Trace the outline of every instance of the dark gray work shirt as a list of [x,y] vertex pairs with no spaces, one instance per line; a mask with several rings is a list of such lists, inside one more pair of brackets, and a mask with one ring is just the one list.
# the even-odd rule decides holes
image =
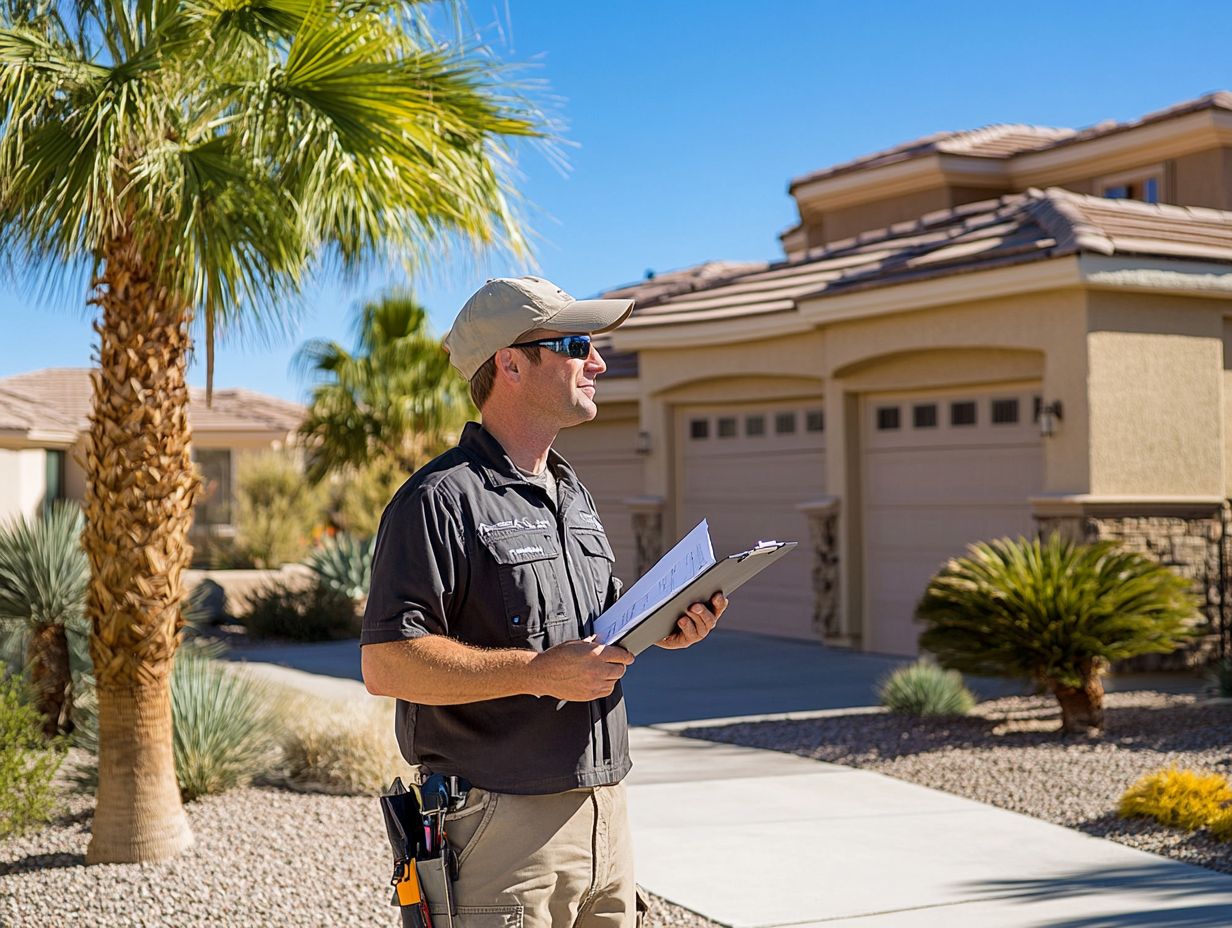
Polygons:
[[[457,446],[420,469],[398,490],[383,514],[378,532],[361,641],[362,646],[440,634],[481,648],[522,648],[538,651],[592,634],[594,619],[617,598],[620,582],[613,577],[614,557],[592,498],[563,457],[551,451],[547,462],[556,477],[559,501],[520,473],[493,436],[476,423],[468,423]],[[626,713],[619,683],[610,696],[586,703],[569,703],[558,712],[556,698],[525,695],[450,706],[430,706],[397,701],[397,735],[404,758],[438,773],[462,775],[479,787],[499,792],[541,794],[619,782],[630,769]]]

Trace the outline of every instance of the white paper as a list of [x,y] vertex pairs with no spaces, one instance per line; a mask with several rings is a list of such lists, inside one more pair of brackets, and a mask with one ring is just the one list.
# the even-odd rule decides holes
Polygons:
[[715,563],[707,520],[703,520],[669,551],[644,575],[625,592],[612,607],[595,619],[594,628],[598,641],[605,644],[618,639],[625,631],[634,626],[685,587]]

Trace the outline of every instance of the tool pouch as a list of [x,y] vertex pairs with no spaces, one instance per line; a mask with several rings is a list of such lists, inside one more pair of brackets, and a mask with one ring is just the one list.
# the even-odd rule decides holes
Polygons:
[[428,901],[433,924],[433,928],[454,928],[454,923],[457,916],[457,904],[454,888],[456,872],[452,850],[446,847],[444,854],[418,860],[415,864],[423,894]]

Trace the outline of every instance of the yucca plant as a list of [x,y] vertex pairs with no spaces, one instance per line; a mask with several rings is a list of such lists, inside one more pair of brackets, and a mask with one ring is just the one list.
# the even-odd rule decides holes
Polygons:
[[1149,817],[1165,825],[1192,831],[1214,823],[1232,803],[1232,788],[1225,777],[1217,773],[1206,773],[1185,769],[1170,768],[1143,776],[1130,787],[1121,798],[1117,813],[1123,817]]
[[344,533],[322,541],[322,545],[310,554],[308,565],[317,575],[318,581],[329,588],[346,596],[354,603],[360,603],[366,599],[370,585],[372,557],[376,538],[365,540]]
[[931,661],[921,660],[909,666],[898,668],[878,685],[878,696],[880,704],[896,712],[919,716],[965,716],[975,705],[975,697],[967,688],[958,672],[940,667]]
[[[284,696],[276,687],[216,658],[220,648],[196,645],[183,647],[177,653],[171,679],[173,750],[176,777],[182,799],[187,801],[245,784],[271,766],[282,727],[279,722],[284,706]],[[97,713],[88,702],[73,742],[78,747],[96,754],[98,749]],[[76,779],[84,785],[97,781],[97,766],[87,765],[79,769]]]
[[1053,534],[1045,541],[1007,538],[970,545],[966,556],[952,559],[930,582],[916,610],[926,627],[919,641],[943,666],[969,673],[1026,677],[1051,690],[1061,706],[1063,732],[1099,732],[1103,726],[1103,675],[1111,662],[1150,652],[1171,652],[1192,634],[1198,606],[1186,580],[1144,555],[1119,550],[1114,543],[1076,544]]
[[87,630],[84,618],[86,589],[89,578],[89,564],[81,543],[83,521],[79,506],[69,501],[57,501],[41,516],[33,519],[17,518],[0,530],[0,624],[8,625],[25,643],[26,665],[36,706],[43,719],[43,733],[49,737],[72,729],[72,635],[81,642]]

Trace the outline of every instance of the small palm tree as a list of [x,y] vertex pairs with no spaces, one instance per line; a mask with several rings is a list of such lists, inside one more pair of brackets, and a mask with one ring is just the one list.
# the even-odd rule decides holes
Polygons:
[[968,555],[951,560],[930,582],[916,612],[927,627],[920,637],[920,646],[934,654],[942,665],[968,673],[1027,677],[1048,688],[1060,703],[1064,733],[1099,731],[1103,725],[1103,689],[1101,677],[1111,662],[1146,653],[1173,651],[1190,635],[1198,604],[1185,579],[1143,555],[1119,550],[1114,543],[1074,544],[1053,533],[1046,541],[1008,538],[970,546]]
[[50,737],[72,729],[72,684],[69,633],[84,633],[85,596],[89,577],[89,564],[81,544],[82,516],[77,504],[59,500],[41,518],[13,520],[0,531],[0,623],[20,626],[26,638],[26,660],[38,711],[42,714],[45,734]]
[[541,135],[540,118],[519,101],[486,58],[455,52],[432,35],[420,2],[393,0],[0,0],[0,260],[54,284],[76,284],[78,270],[91,271],[99,340],[87,441],[84,546],[92,568],[86,604],[99,707],[99,786],[87,862],[164,860],[192,843],[173,768],[169,675],[181,630],[182,574],[192,555],[187,539],[198,482],[191,468],[186,371],[195,323],[202,325],[209,397],[215,331],[279,330],[321,263],[346,270],[411,263],[437,242],[523,245],[505,167],[510,137]]
[[374,461],[389,461],[407,475],[448,446],[472,411],[465,381],[454,371],[439,340],[430,333],[426,311],[407,295],[396,294],[362,307],[356,323],[357,347],[352,353],[336,342],[315,339],[305,344],[297,354],[298,367],[322,380],[314,389],[311,404],[300,431],[310,452],[308,474],[316,482],[332,472],[354,471]]

